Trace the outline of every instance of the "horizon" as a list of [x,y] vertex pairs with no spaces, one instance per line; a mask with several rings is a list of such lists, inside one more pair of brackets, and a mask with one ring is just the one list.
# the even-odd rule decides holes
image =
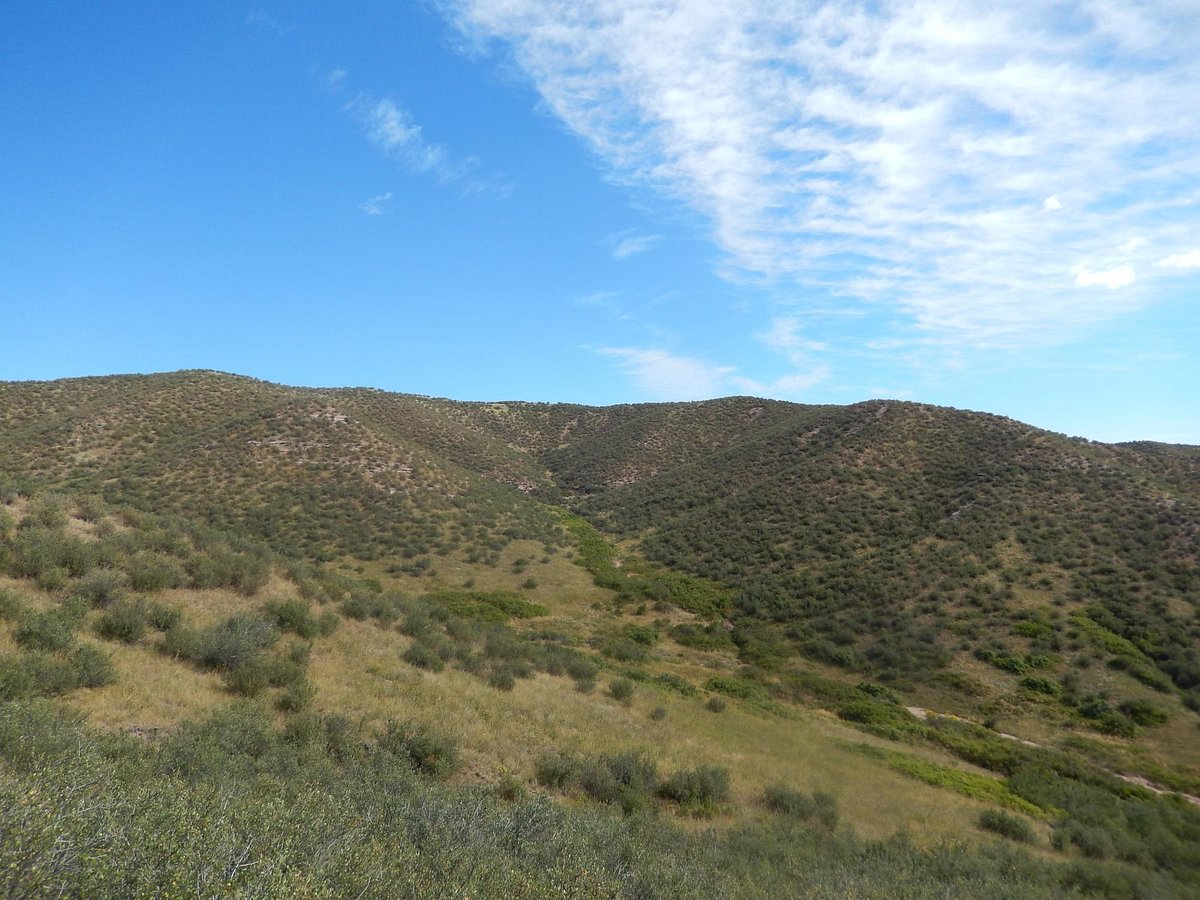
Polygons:
[[141,2],[101,10],[18,0],[0,12],[0,139],[9,163],[0,173],[0,318],[7,339],[0,380],[25,381],[205,369],[297,387],[362,387],[472,402],[552,402],[602,406],[743,396],[837,406],[879,398],[982,411],[1091,441],[1200,444],[1200,125],[1187,98],[1200,94],[1200,17],[1164,0],[1133,10],[1107,3],[882,5],[869,9],[833,0],[800,17],[758,0],[726,5],[608,0],[550,7],[527,0],[468,0],[311,6],[223,2],[188,10]]
[[431,400],[484,405],[514,403],[519,404],[577,406],[594,409],[602,409],[618,406],[677,405],[701,404],[738,399],[785,403],[800,406],[819,406],[842,407],[871,403],[895,403],[927,406],[975,415],[996,416],[1074,441],[1080,440],[1109,445],[1144,443],[1161,443],[1173,446],[1200,448],[1200,444],[1165,442],[1141,438],[1117,441],[1101,441],[1081,435],[1067,434],[987,410],[926,403],[919,400],[888,397],[871,397],[842,404],[832,403],[811,403],[767,397],[751,394],[729,394],[693,400],[618,401],[613,403],[592,404],[566,400],[531,400],[509,396],[462,398],[382,388],[366,384],[291,384],[239,373],[208,368],[191,368],[150,372],[128,372],[70,376],[54,379],[0,380],[0,384],[46,384],[64,381],[127,378],[148,378],[171,375],[212,375],[252,381],[287,389],[322,391],[370,391]]

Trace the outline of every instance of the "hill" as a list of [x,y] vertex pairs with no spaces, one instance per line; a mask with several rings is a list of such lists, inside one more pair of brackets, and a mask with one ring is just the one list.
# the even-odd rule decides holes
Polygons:
[[[234,815],[262,845],[255,874],[226,865],[211,883],[232,890],[339,895],[337,870],[358,890],[383,876],[378,861],[340,856],[326,868],[282,862],[300,829],[329,836],[345,823],[288,818],[276,843],[252,809],[296,799],[393,825],[418,844],[431,815],[453,819],[466,804],[482,811],[472,863],[439,843],[432,859],[413,857],[378,831],[368,837],[415,871],[413,894],[440,896],[436,871],[462,874],[461,890],[621,896],[618,856],[632,854],[642,895],[828,893],[888,896],[887,867],[910,870],[912,893],[1186,895],[1200,880],[1200,813],[1182,795],[1200,794],[1200,576],[1200,449],[1153,444],[1103,445],[1052,434],[994,416],[892,401],[814,407],[751,398],[594,408],[569,404],[469,403],[359,389],[296,389],[208,371],[0,384],[0,789],[16,802],[4,824],[29,841],[8,864],[45,864],[38,850],[97,827],[71,789],[70,759],[87,759],[99,791],[127,791],[124,847],[147,839],[165,790],[196,799],[222,781]],[[554,870],[506,837],[517,818],[544,823],[581,862]],[[119,874],[92,869],[81,849],[58,884],[111,886],[136,864],[125,850]],[[187,812],[171,806],[192,875],[213,868],[204,840],[234,841],[233,832],[185,838]],[[387,811],[364,800],[368,770],[408,800]],[[771,847],[814,841],[827,860],[780,863]],[[838,862],[870,852],[888,863],[838,879]],[[138,864],[149,884],[175,866],[158,850]],[[996,850],[994,832],[1033,843],[1035,856]],[[934,847],[973,833],[949,858],[968,861],[953,875]],[[601,859],[584,850],[599,829],[620,853]],[[693,817],[713,828],[706,852],[690,843]],[[53,784],[54,805],[35,809],[24,797]],[[918,846],[868,845],[904,829]],[[669,817],[653,841],[637,822]],[[63,706],[82,712],[89,726],[61,720]],[[24,733],[41,735],[39,757],[28,756]],[[562,814],[537,805],[548,796],[567,802]],[[607,806],[625,814],[619,826],[599,812]]]

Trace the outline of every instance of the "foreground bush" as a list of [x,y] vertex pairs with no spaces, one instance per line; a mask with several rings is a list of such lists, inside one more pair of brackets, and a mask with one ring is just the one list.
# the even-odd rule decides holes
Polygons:
[[711,898],[892,897],[1053,898],[1065,896],[1189,896],[1188,885],[1151,870],[1110,863],[1056,865],[1033,860],[1017,848],[948,845],[921,851],[905,840],[862,841],[846,831],[831,833],[785,817],[713,833],[686,832],[659,818],[615,816],[598,807],[569,808],[539,797],[506,801],[487,788],[455,788],[418,777],[407,762],[386,751],[365,749],[345,719],[302,712],[278,730],[262,706],[242,701],[182,727],[159,744],[94,735],[46,703],[0,705],[0,895],[16,897],[464,897]]

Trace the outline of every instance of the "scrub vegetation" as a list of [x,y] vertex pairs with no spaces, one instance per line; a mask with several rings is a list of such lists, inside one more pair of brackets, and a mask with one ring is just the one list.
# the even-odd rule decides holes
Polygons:
[[1200,450],[1185,447],[1090,444],[987,415],[892,402],[814,408],[747,398],[597,409],[570,405],[461,403],[365,390],[299,390],[216,373],[191,372],[0,386],[0,891],[13,896],[911,896],[1184,897],[1200,893]]

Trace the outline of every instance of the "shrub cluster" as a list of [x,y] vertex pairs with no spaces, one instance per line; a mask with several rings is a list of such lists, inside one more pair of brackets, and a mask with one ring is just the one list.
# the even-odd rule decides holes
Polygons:
[[552,750],[537,758],[535,766],[535,777],[542,786],[561,792],[577,791],[595,801],[618,806],[628,814],[649,808],[655,798],[675,804],[681,810],[698,817],[709,817],[730,799],[730,781],[728,769],[708,766],[679,770],[663,779],[656,764],[642,752],[634,751],[590,757],[581,757]]

